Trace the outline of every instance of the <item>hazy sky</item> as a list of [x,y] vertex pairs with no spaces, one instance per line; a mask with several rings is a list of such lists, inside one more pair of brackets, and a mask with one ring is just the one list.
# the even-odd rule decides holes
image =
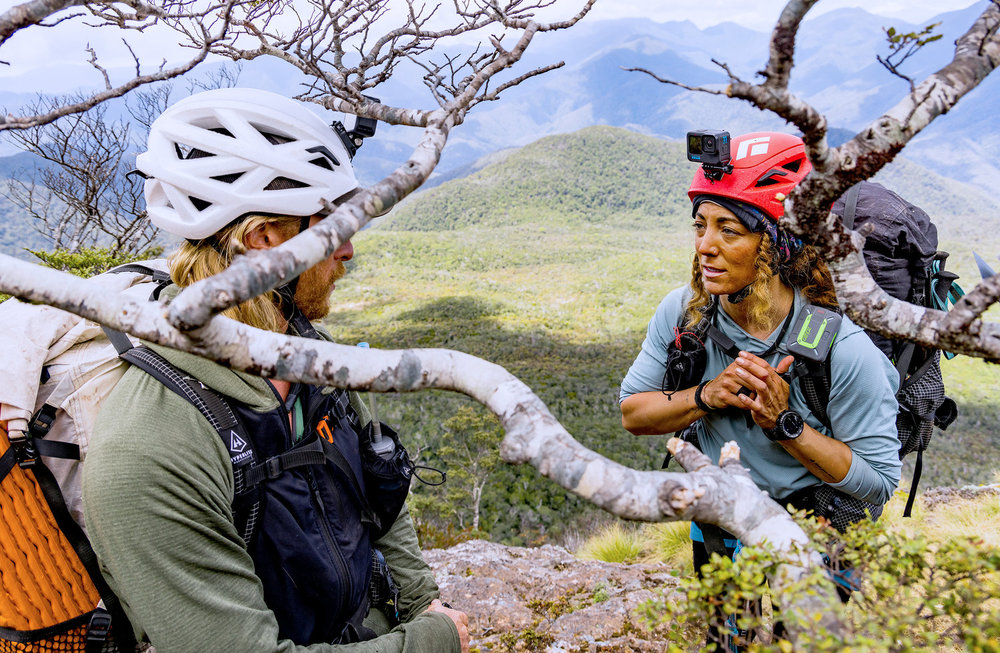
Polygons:
[[[0,91],[61,91],[78,85],[101,82],[95,70],[78,67],[85,64],[87,44],[94,46],[103,64],[110,68],[132,65],[129,52],[122,44],[119,35],[107,31],[98,33],[68,22],[52,30],[29,29],[10,38],[0,49],[0,60],[11,65],[0,64]],[[692,20],[700,29],[727,20],[761,31],[769,31],[787,0],[598,0],[587,21],[626,17],[648,17],[655,21]],[[942,12],[959,9],[975,4],[974,0],[821,0],[811,12],[810,17],[843,7],[862,7],[871,13],[918,23]],[[154,65],[164,58],[177,62],[191,51],[180,51],[172,34],[159,38],[147,32],[142,38],[130,37],[129,41],[146,66]],[[564,18],[582,5],[583,0],[559,0],[549,11],[559,18]],[[37,66],[50,64],[43,78],[30,77]],[[20,0],[0,0],[0,12],[20,3]],[[51,64],[76,64],[63,68],[52,68]],[[32,79],[32,88],[24,88],[25,78]],[[448,0],[423,0],[429,5]]]

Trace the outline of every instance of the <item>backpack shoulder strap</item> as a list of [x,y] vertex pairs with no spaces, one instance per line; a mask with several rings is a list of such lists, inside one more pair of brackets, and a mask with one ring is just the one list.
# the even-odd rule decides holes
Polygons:
[[152,281],[156,283],[156,287],[150,295],[149,300],[154,301],[158,299],[160,294],[165,287],[169,286],[172,282],[169,272],[139,263],[129,263],[117,267],[108,271],[113,274],[124,273],[135,273],[150,277]]
[[792,379],[797,379],[806,404],[812,414],[816,416],[823,425],[832,430],[831,424],[827,409],[829,403],[831,384],[830,354],[824,360],[819,362],[797,359],[792,370]]
[[260,511],[260,504],[256,484],[248,481],[247,473],[257,465],[258,457],[251,440],[224,397],[193,378],[186,375],[153,350],[143,346],[134,347],[130,347],[119,354],[122,359],[150,374],[166,387],[186,400],[199,410],[219,436],[230,456],[234,477],[234,511],[237,517],[237,530],[248,544],[253,534]]
[[853,229],[855,218],[857,204],[861,188],[861,182],[849,188],[845,196],[845,207],[844,214],[842,218],[842,222],[847,229]]

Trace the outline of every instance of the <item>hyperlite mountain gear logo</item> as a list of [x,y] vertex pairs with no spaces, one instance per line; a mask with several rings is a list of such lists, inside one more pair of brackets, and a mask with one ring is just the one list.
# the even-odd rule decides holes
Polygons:
[[236,465],[253,456],[253,450],[249,448],[247,441],[233,430],[230,430],[229,437],[229,446],[232,464]]
[[769,148],[770,136],[762,136],[741,141],[738,147],[736,156],[734,160],[739,160],[751,156],[767,154]]

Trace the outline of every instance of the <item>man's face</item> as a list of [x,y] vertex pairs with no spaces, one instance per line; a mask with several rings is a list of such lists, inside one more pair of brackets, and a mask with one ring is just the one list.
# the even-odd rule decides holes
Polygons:
[[[345,275],[346,271],[344,262],[353,258],[353,244],[348,240],[327,258],[307,270],[300,275],[295,294],[295,302],[305,317],[311,321],[322,319],[330,312],[330,296],[335,286],[335,282]],[[310,227],[319,222],[320,216],[313,216],[310,223]]]

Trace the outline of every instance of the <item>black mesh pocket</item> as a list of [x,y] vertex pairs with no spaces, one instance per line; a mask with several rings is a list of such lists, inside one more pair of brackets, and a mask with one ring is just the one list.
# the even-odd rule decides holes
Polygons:
[[827,485],[823,485],[816,488],[813,495],[813,512],[817,515],[828,519],[838,532],[844,532],[848,526],[867,518],[877,520],[881,515],[884,506],[869,503],[860,499],[856,498]]
[[707,365],[707,352],[703,341],[694,332],[682,332],[674,326],[675,339],[668,347],[664,375],[661,384],[661,391],[666,394],[692,387],[700,383]]
[[900,404],[900,410],[897,416],[897,427],[900,444],[900,459],[912,451],[925,450],[929,443],[933,432],[934,421],[938,410],[945,401],[944,387],[940,367],[940,350],[934,350],[920,369],[904,381],[903,387],[897,396]]

